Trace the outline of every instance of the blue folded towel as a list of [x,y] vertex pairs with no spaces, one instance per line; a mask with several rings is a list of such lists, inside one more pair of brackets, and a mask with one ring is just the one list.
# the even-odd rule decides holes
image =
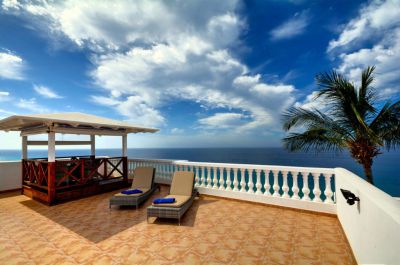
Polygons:
[[138,189],[132,189],[134,190],[130,189],[132,190],[125,190],[120,193],[127,195],[136,194],[142,193],[144,192]]
[[153,203],[156,204],[170,203],[174,203],[175,202],[175,198],[158,198],[154,200]]

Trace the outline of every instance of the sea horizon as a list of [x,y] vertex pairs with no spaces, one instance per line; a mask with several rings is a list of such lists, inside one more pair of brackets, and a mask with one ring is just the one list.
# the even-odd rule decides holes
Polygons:
[[[192,148],[186,147],[180,148],[128,148],[128,158],[187,160],[195,162],[207,162],[224,163],[247,164],[272,165],[310,167],[323,167],[327,168],[342,167],[353,172],[363,179],[364,175],[362,167],[354,161],[346,151],[340,152],[322,152],[318,153],[312,152],[307,153],[303,152],[291,152],[281,147],[194,147]],[[400,174],[397,169],[397,161],[400,154],[400,150],[394,150],[389,152],[385,152],[376,158],[373,165],[373,172],[376,186],[392,196],[400,197]],[[15,149],[2,149],[0,152],[0,161],[13,161],[21,159],[21,150]],[[56,156],[73,156],[90,155],[90,149],[60,149],[56,151]],[[121,149],[107,148],[96,149],[96,155],[103,156],[121,156]],[[36,149],[28,151],[28,157],[32,158],[47,157],[47,149]]]

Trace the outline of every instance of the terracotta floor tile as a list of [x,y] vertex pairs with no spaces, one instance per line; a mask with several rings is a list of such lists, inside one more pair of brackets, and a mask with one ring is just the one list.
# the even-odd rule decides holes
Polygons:
[[[138,209],[113,207],[110,211],[108,205],[109,197],[116,192],[107,193],[49,207],[16,193],[6,196],[0,194],[0,264],[66,264],[104,265],[133,264],[263,264],[355,264],[350,249],[342,232],[337,218],[310,213],[237,201],[213,198],[205,196],[196,199],[193,205],[182,219],[180,227],[175,220],[155,220],[154,224],[146,223],[146,207],[151,204],[151,199]],[[168,190],[164,186],[161,192],[155,194],[153,198],[167,194]]]

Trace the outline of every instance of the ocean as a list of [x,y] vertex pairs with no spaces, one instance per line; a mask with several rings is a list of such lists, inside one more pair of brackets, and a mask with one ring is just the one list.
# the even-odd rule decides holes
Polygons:
[[[210,162],[233,163],[273,165],[298,166],[311,167],[342,167],[347,169],[362,177],[363,173],[362,167],[351,158],[347,152],[337,153],[332,153],[328,152],[315,154],[316,153],[290,152],[281,148],[160,148],[138,149],[132,148],[127,150],[130,158],[186,160],[197,162]],[[389,194],[393,196],[400,197],[400,151],[385,152],[374,160],[373,170],[375,185]],[[17,160],[21,159],[21,151],[17,150],[0,150],[0,161]],[[57,156],[86,155],[90,155],[90,150],[79,149],[71,150],[57,150]],[[121,156],[121,149],[97,149],[96,154],[102,156]],[[29,158],[47,157],[47,150],[30,150],[28,154]]]

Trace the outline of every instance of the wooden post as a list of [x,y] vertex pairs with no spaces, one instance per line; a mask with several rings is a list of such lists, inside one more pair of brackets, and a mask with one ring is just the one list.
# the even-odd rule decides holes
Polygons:
[[124,182],[126,182],[127,184],[128,180],[128,160],[126,156],[121,158],[124,160],[122,161],[123,169],[123,176]]
[[26,160],[27,158],[27,142],[28,138],[27,140],[28,137],[26,136],[22,136],[22,159]]
[[22,181],[21,186],[22,184],[21,194],[25,193],[24,192],[24,176],[29,172],[25,172],[25,162],[24,162],[27,158],[27,143],[28,137],[26,136],[22,136],[22,153],[21,170],[21,176],[22,174],[21,181]]
[[126,134],[122,136],[122,166],[123,176],[124,182],[128,183],[128,169],[127,152],[127,136]]
[[122,155],[123,157],[127,157],[127,135],[123,135],[122,138]]
[[56,176],[55,167],[56,162],[55,161],[55,132],[50,131],[48,134],[48,203],[52,205],[55,201],[55,192],[56,194],[55,185],[55,180]]
[[95,135],[90,135],[91,149],[91,158],[94,158],[96,154],[94,153],[96,153],[95,150]]

